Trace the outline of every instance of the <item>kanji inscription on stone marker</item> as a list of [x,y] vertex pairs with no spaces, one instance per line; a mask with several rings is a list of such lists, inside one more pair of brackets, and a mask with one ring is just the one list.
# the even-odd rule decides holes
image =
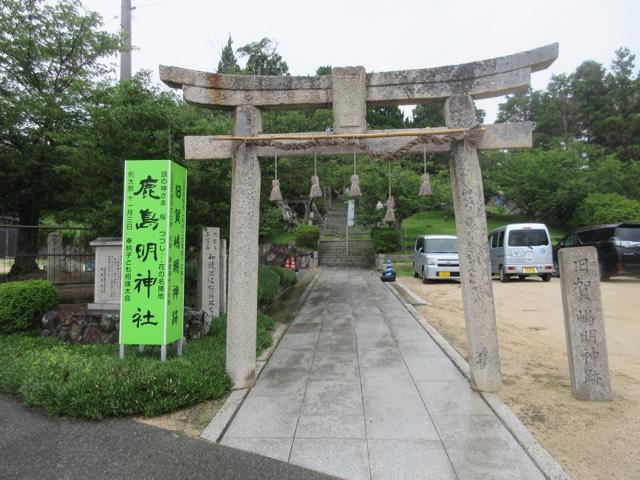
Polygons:
[[563,248],[558,254],[559,259],[566,338],[573,395],[580,400],[612,400],[612,395],[609,373],[607,351],[602,309],[597,251],[594,247]]
[[202,235],[202,246],[200,264],[200,282],[201,308],[210,314],[213,319],[220,315],[220,229],[216,227],[204,227]]

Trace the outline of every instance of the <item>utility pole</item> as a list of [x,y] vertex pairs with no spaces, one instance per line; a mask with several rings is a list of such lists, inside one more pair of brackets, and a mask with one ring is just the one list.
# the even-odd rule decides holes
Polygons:
[[131,4],[131,0],[121,0],[121,39],[120,62],[120,81],[125,81],[130,79],[132,70],[131,63],[131,29],[132,25],[131,20],[131,13],[132,9]]

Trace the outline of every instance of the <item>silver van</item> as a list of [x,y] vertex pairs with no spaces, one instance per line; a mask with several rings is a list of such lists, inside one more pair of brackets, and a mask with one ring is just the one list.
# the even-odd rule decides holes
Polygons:
[[490,257],[492,274],[498,274],[502,282],[508,282],[512,277],[517,275],[520,280],[524,280],[527,276],[538,275],[546,282],[550,280],[553,269],[553,253],[548,228],[542,223],[523,223],[521,224],[511,224],[494,229],[489,236]]
[[414,276],[417,278],[422,278],[423,282],[427,283],[432,280],[438,280],[459,279],[459,262],[457,237],[450,235],[426,235],[417,237],[414,248],[413,263]]

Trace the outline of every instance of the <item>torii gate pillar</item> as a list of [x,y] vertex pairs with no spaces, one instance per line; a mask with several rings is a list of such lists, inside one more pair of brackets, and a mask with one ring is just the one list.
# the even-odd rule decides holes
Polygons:
[[[230,223],[229,262],[229,278],[228,297],[226,367],[235,389],[247,388],[255,384],[256,352],[257,293],[258,287],[258,249],[261,175],[256,145],[247,144],[233,155]],[[252,136],[262,132],[262,119],[260,110],[253,106],[237,106],[234,111],[234,134],[240,136]]]
[[[482,178],[477,151],[475,145],[466,145],[462,142],[457,142],[452,145],[450,160],[450,172],[458,240],[463,302],[465,316],[468,351],[468,362],[470,366],[472,386],[478,391],[497,392],[501,386],[500,363],[491,275],[490,259],[487,241],[487,227]],[[477,123],[473,99],[467,95],[453,95],[446,100],[444,110],[446,126],[450,128],[470,128]]]

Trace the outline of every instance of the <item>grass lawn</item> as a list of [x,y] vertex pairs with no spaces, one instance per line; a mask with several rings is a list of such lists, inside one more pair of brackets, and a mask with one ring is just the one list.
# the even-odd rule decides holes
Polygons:
[[284,244],[295,245],[295,235],[293,231],[275,230],[265,239],[268,243],[277,244]]
[[[406,218],[402,222],[402,228],[405,241],[405,249],[410,250],[396,253],[411,253],[415,238],[420,235],[435,234],[455,235],[456,231],[455,218],[452,216],[446,220],[443,216],[443,212],[436,210],[431,211],[420,212]],[[487,213],[487,226],[489,231],[506,224],[513,223],[525,223],[528,221],[525,217],[516,215],[498,215],[491,213]],[[553,244],[566,234],[566,229],[548,225]]]
[[[148,347],[143,354],[130,347],[124,360],[118,359],[118,345],[74,345],[52,338],[21,334],[0,335],[0,392],[19,394],[28,405],[43,408],[50,414],[97,419],[113,416],[143,415],[152,416],[223,396],[231,386],[225,367],[226,319],[222,316],[214,321],[210,336],[190,342],[185,346],[183,357],[178,358],[171,354],[166,362],[159,362],[159,347]],[[257,354],[272,345],[271,331],[275,323],[268,317],[259,313],[257,331]]]

